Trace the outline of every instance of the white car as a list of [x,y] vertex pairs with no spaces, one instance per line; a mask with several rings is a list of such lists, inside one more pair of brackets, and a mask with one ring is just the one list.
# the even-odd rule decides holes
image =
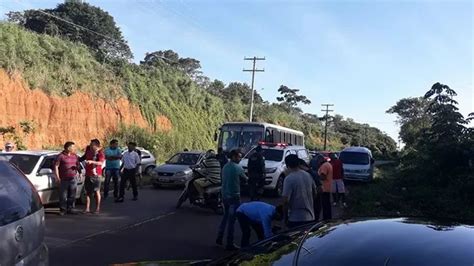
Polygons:
[[[22,171],[30,181],[38,192],[43,205],[59,202],[59,185],[56,180],[53,170],[54,162],[60,152],[56,151],[14,151],[16,152],[0,153],[0,160],[4,161],[8,161],[14,165]],[[77,186],[76,199],[80,199],[83,194],[83,186],[85,178],[85,170],[81,163],[82,170],[77,181]]]
[[[264,189],[273,191],[276,195],[281,196],[283,189],[283,182],[285,177],[285,173],[286,167],[285,160],[286,156],[292,154],[296,154],[301,159],[308,163],[310,160],[310,156],[307,150],[304,146],[291,146],[284,144],[266,144],[262,146],[262,153],[265,158],[266,177],[265,180]],[[244,169],[247,173],[248,158],[255,152],[255,147],[245,155],[240,164]]]

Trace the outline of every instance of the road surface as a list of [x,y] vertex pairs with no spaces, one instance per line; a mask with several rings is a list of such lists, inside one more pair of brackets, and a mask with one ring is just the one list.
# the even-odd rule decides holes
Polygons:
[[[101,215],[91,215],[57,216],[57,209],[47,209],[46,222],[46,241],[50,251],[50,265],[106,265],[117,263],[156,260],[189,259],[199,259],[216,258],[227,254],[222,248],[214,244],[217,229],[221,216],[209,210],[190,206],[186,202],[179,211],[174,208],[180,189],[155,189],[147,187],[140,190],[139,201],[131,201],[131,190],[124,203],[113,203],[110,198],[104,202]],[[236,223],[236,243],[240,244],[240,230]],[[266,202],[277,203],[279,199],[273,198],[264,198]]]

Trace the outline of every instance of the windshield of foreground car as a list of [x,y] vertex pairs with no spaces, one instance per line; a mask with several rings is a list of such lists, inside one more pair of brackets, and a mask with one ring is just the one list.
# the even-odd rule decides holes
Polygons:
[[[262,149],[262,153],[265,158],[265,160],[270,161],[274,161],[278,162],[282,161],[284,152],[283,150],[271,149]],[[255,153],[255,148],[244,157],[247,159],[252,155]]]
[[197,164],[200,157],[200,155],[199,154],[183,153],[180,153],[176,154],[172,157],[165,163],[169,164],[188,165],[193,165]]
[[36,165],[40,157],[41,156],[22,154],[0,154],[0,160],[7,161],[8,161],[13,164],[20,169],[23,173],[27,175],[31,173]]

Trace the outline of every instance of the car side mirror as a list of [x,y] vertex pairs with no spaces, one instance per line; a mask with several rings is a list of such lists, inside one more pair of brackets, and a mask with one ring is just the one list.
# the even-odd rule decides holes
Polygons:
[[40,169],[37,175],[40,176],[53,174],[53,173],[52,169],[47,168],[44,168]]
[[370,162],[372,163],[370,164],[373,164],[375,163],[375,161],[372,157]]

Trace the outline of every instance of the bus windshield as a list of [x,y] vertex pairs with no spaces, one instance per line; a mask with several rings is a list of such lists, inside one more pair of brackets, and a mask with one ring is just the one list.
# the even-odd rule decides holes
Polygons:
[[223,126],[221,130],[221,137],[220,142],[224,152],[229,152],[234,149],[240,148],[241,152],[245,153],[249,151],[252,147],[258,145],[259,141],[262,141],[263,136],[264,128],[260,126],[234,126],[231,125],[227,126]]

